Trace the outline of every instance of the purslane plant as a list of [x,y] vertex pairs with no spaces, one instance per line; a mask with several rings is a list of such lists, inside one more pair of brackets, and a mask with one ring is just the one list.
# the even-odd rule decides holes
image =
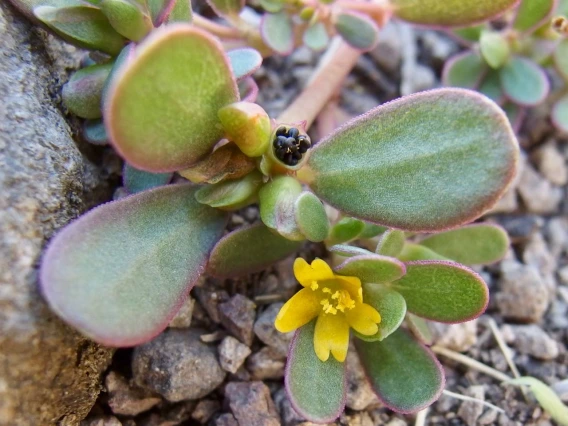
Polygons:
[[[62,230],[49,244],[39,273],[44,296],[57,314],[92,339],[109,346],[132,346],[149,340],[165,328],[201,274],[231,277],[258,271],[297,251],[304,240],[334,245],[351,240],[411,232],[439,233],[466,224],[489,210],[506,189],[515,174],[518,160],[518,145],[505,114],[490,100],[469,90],[441,89],[417,94],[382,105],[340,127],[320,141],[311,141],[306,132],[319,108],[301,97],[281,117],[271,118],[254,100],[258,89],[250,76],[261,64],[261,55],[246,44],[266,53],[258,24],[243,24],[237,9],[223,14],[228,26],[203,19],[178,2],[110,0],[81,4],[19,0],[15,4],[73,43],[108,53],[111,58],[94,55],[63,89],[63,99],[70,110],[87,119],[85,137],[100,144],[108,141],[125,160],[124,185],[130,196],[95,208]],[[398,327],[405,315],[400,308],[429,318],[429,297],[422,297],[426,286],[445,295],[446,311],[432,320],[462,321],[480,314],[488,299],[485,285],[471,270],[446,260],[406,261],[393,248],[383,254],[359,252],[331,270],[319,263],[309,290],[321,296],[307,324],[293,323],[299,326],[286,371],[291,398],[308,419],[323,421],[339,414],[342,396],[333,390],[337,401],[324,405],[325,387],[307,397],[310,375],[342,384],[347,323],[366,341],[356,345],[378,393],[397,411],[412,412],[436,399],[443,382],[440,367],[431,353]],[[453,27],[486,20],[514,5],[515,0],[437,1],[392,0],[380,7],[405,20],[423,25]],[[223,235],[230,211],[258,202],[261,222]],[[402,374],[420,378],[420,394],[410,393],[393,379]],[[313,349],[320,317],[342,314],[349,320],[328,323]],[[323,203],[333,206],[346,217],[332,225]],[[296,275],[303,285],[312,267],[299,261]],[[167,185],[174,173],[192,182]],[[336,5],[351,11],[360,2]],[[326,344],[334,355],[323,362]],[[386,306],[391,302],[399,307],[397,314]],[[454,258],[438,248],[439,257]],[[416,243],[402,243],[401,250]],[[336,57],[328,63],[342,64]]]
[[478,90],[500,104],[507,113],[515,127],[519,127],[524,116],[524,108],[533,107],[542,103],[549,97],[551,86],[547,72],[552,64],[563,85],[557,88],[556,101],[552,107],[551,119],[554,125],[560,130],[568,132],[568,95],[566,94],[568,77],[568,41],[551,27],[554,16],[568,14],[568,2],[553,0],[523,0],[503,29],[496,29],[488,24],[455,31],[456,35],[472,48],[452,58],[446,63],[443,76],[445,86],[454,86]]

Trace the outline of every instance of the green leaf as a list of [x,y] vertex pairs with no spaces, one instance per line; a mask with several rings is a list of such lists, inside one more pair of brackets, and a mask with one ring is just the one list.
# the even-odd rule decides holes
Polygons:
[[348,215],[398,229],[413,231],[431,231],[447,229],[472,221],[491,208],[504,192],[515,175],[518,158],[518,144],[506,117],[501,109],[482,95],[459,89],[439,89],[413,95],[378,107],[344,125],[314,147],[301,175],[319,198]]
[[110,72],[107,77],[103,87],[102,94],[102,99],[101,104],[103,112],[108,102],[109,94],[109,90],[116,78],[117,72],[120,68],[125,66],[124,64],[129,61],[133,59],[136,47],[134,43],[130,43],[124,47],[115,59]]
[[361,361],[374,392],[387,407],[397,412],[406,414],[416,412],[428,406],[438,399],[442,392],[445,384],[444,372],[440,364],[431,351],[412,338],[410,334],[402,329],[398,329],[385,340],[373,342],[355,341]]
[[529,31],[534,30],[544,24],[547,18],[549,18],[552,13],[555,6],[556,0],[522,0],[517,10],[517,14],[513,26],[513,28],[519,31]]
[[206,185],[200,188],[196,193],[196,199],[201,203],[209,205],[209,206],[226,210],[234,210],[239,209],[256,201],[258,192],[263,183],[262,176],[258,170],[238,179],[227,180],[214,184]]
[[289,15],[285,12],[280,12],[276,13],[268,13],[263,16],[260,26],[260,30],[262,38],[266,45],[276,52],[282,55],[287,55],[291,53],[294,47],[294,37],[292,23]]
[[337,14],[335,18],[335,28],[337,31],[348,44],[357,49],[364,51],[369,51],[377,44],[379,30],[375,22],[366,15],[360,13],[349,11],[344,11]]
[[367,250],[359,247],[341,244],[337,244],[332,246],[328,248],[329,251],[345,257],[351,257],[361,255],[373,255],[374,253]]
[[217,15],[222,16],[236,16],[241,12],[245,5],[245,0],[206,0],[209,5]]
[[323,204],[317,197],[310,192],[305,191],[297,199],[295,205],[295,217],[297,225],[302,233],[309,241],[316,242],[321,242],[328,236],[330,228],[330,224]]
[[181,170],[190,166],[203,158],[224,135],[216,112],[222,107],[238,100],[237,86],[220,42],[203,31],[185,24],[172,24],[157,29],[136,48],[135,57],[123,63],[112,82],[105,104],[105,121],[111,142],[128,163],[140,169],[153,172],[167,172]]
[[503,66],[509,59],[511,53],[509,43],[505,37],[500,32],[486,30],[481,34],[480,43],[480,50],[485,60],[492,68],[497,69]]
[[246,155],[250,157],[258,157],[264,154],[269,146],[271,138],[272,128],[269,116],[262,107],[254,103],[241,101],[225,106],[218,111],[218,117],[229,139],[235,143],[241,150]]
[[539,104],[544,101],[550,90],[550,84],[544,71],[535,63],[528,59],[520,57],[513,57],[500,71],[500,78],[502,87],[506,96],[513,102],[522,106],[534,106]]
[[418,244],[406,242],[404,246],[402,251],[397,256],[398,259],[404,262],[424,260],[450,260],[428,248]]
[[447,0],[443,1],[437,0],[390,0],[395,16],[401,19],[418,24],[440,27],[458,27],[471,25],[490,20],[514,6],[519,0]]
[[302,191],[302,185],[295,179],[288,176],[278,176],[263,186],[259,192],[260,215],[263,222],[267,227],[275,230],[283,236],[289,239],[296,240],[301,240],[305,239],[296,222],[296,202]]
[[505,230],[498,226],[487,224],[475,224],[429,236],[420,242],[421,245],[429,248],[441,255],[447,258],[466,265],[488,264],[496,262],[505,256],[509,245],[509,239]]
[[333,245],[351,241],[356,238],[361,234],[365,227],[365,223],[357,219],[347,217],[343,218],[332,227],[327,243],[327,245]]
[[433,344],[434,340],[433,336],[426,320],[411,313],[407,312],[406,316],[407,324],[409,328],[417,339],[424,344],[429,346]]
[[332,357],[324,362],[317,358],[314,348],[314,341],[315,319],[297,331],[291,345],[286,368],[285,379],[285,384],[288,396],[293,407],[300,415],[312,422],[323,423],[333,422],[344,410],[346,394],[346,370],[345,363],[339,362]]
[[315,22],[315,23],[307,27],[303,34],[303,42],[306,46],[315,51],[320,51],[324,49],[328,45],[329,41],[329,36],[326,29],[325,25],[321,22]]
[[282,0],[259,0],[259,2],[262,8],[267,12],[273,13],[277,13],[281,11],[283,9],[284,5],[284,1]]
[[291,241],[272,232],[264,224],[260,223],[255,225],[241,228],[223,237],[212,250],[207,271],[214,276],[222,278],[241,276],[260,271],[285,258],[297,252],[303,243],[296,241]]
[[471,27],[459,28],[452,31],[454,35],[463,40],[470,42],[478,42],[482,32],[487,27],[484,23],[480,25],[472,26]]
[[44,256],[40,276],[43,293],[53,310],[66,321],[94,340],[108,346],[133,346],[149,340],[165,328],[205,268],[209,252],[222,235],[227,219],[223,213],[199,203],[194,198],[195,187],[187,185],[170,185],[135,195],[97,207],[63,229],[51,242]]
[[141,5],[129,0],[103,0],[98,4],[112,26],[118,33],[127,38],[134,41],[139,41],[149,33],[154,28],[151,17],[142,9]]
[[358,236],[358,238],[363,239],[369,239],[379,235],[386,231],[388,228],[371,223],[367,222],[365,222],[365,226],[363,230]]
[[488,97],[495,102],[499,104],[503,102],[504,95],[499,76],[499,72],[494,70],[489,70],[485,76],[478,90],[481,93]]
[[257,70],[259,69],[262,63],[262,57],[257,50],[250,48],[242,48],[236,49],[227,52],[227,56],[230,62],[235,78],[239,80],[251,75]]
[[100,9],[93,5],[88,3],[84,3],[77,6],[62,7],[40,6],[33,9],[33,13],[40,21],[46,25],[57,34],[67,41],[77,46],[93,50],[98,50],[113,55],[118,54],[126,41],[123,37],[114,30],[107,18]]
[[488,291],[487,286],[481,277],[470,269],[457,263],[444,261],[420,261],[406,263],[406,273],[402,278],[391,284],[391,288],[402,294],[406,301],[408,311],[421,317],[435,321],[449,323],[464,322],[476,318],[485,311],[488,301]]
[[102,65],[94,65],[81,69],[74,73],[68,82],[63,86],[62,95],[62,99],[66,107],[73,113],[82,118],[95,119],[102,117],[101,103],[104,84],[112,68],[112,64],[104,64]]
[[243,79],[238,81],[238,87],[240,95],[242,101],[251,102],[255,102],[257,98],[259,90],[258,86],[255,81],[252,77],[246,77]]
[[158,27],[165,23],[183,22],[188,24],[192,19],[192,12],[190,0],[147,0],[148,7],[150,11],[155,28]]
[[400,254],[405,244],[406,237],[404,231],[389,229],[382,234],[380,238],[377,246],[375,252],[380,255],[395,257]]
[[442,82],[446,86],[461,87],[470,89],[474,89],[478,87],[482,79],[484,74],[487,70],[487,66],[480,55],[476,52],[472,51],[467,51],[454,56],[447,61],[444,67],[442,78]]
[[394,258],[374,254],[369,255],[362,255],[350,257],[334,269],[339,275],[354,276],[360,278],[362,282],[373,283],[388,283],[397,280],[405,274],[405,267],[403,263]]
[[190,0],[175,0],[175,4],[169,15],[166,19],[165,22],[169,24],[176,22],[183,22],[188,23],[192,21],[193,14]]
[[554,52],[554,63],[556,68],[562,77],[568,82],[568,39],[565,39],[558,44]]
[[568,95],[565,95],[559,100],[555,103],[552,110],[551,117],[553,123],[556,128],[565,133],[568,133]]
[[354,330],[354,334],[359,338],[365,341],[371,342],[384,339],[397,330],[405,318],[406,310],[406,303],[402,295],[387,287],[379,284],[369,284],[363,284],[363,299],[364,303],[369,304],[378,311],[381,316],[381,321],[378,325],[379,329],[375,335],[369,336],[363,335]]
[[533,377],[521,377],[505,382],[514,385],[525,385],[529,386],[538,402],[541,406],[559,425],[568,426],[568,406],[566,406],[555,392],[548,385]]
[[137,169],[125,163],[123,171],[123,183],[128,192],[132,194],[165,185],[170,182],[173,176],[173,173],[164,173],[156,174],[140,170]]
[[90,143],[94,145],[108,145],[108,139],[105,128],[104,123],[99,119],[94,120],[85,120],[83,127],[83,131],[82,135],[85,140]]

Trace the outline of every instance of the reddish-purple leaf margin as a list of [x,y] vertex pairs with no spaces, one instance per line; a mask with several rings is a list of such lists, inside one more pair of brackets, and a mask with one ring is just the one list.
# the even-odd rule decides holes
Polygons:
[[[339,265],[334,268],[335,272],[341,275],[356,276],[360,278],[362,282],[366,282],[378,284],[391,282],[396,280],[403,276],[406,272],[406,268],[404,263],[395,258],[376,254],[372,254],[366,255],[362,254],[348,258]],[[378,261],[393,267],[396,271],[396,275],[388,276],[382,279],[369,279],[363,275],[365,275],[363,270],[359,271],[355,268],[348,268],[354,263],[359,263],[362,261]],[[349,271],[345,271],[346,267]]]
[[[462,52],[452,56],[446,61],[443,67],[441,79],[443,85],[449,87],[454,87],[448,80],[450,71],[456,62],[469,55],[476,53],[471,50],[466,50]],[[474,86],[469,89],[477,90],[483,81],[490,67],[487,67],[486,71],[482,72],[479,77]]]
[[436,322],[451,324],[456,324],[466,322],[477,318],[483,314],[487,308],[489,301],[489,290],[483,278],[478,273],[467,267],[456,262],[439,260],[424,260],[422,261],[415,261],[405,262],[405,266],[418,265],[430,265],[434,264],[450,266],[467,272],[475,278],[482,286],[484,294],[484,304],[477,312],[469,316],[461,318],[457,321],[442,321],[439,319],[417,314],[408,308],[408,303],[407,306],[408,311],[419,317]]
[[257,98],[259,92],[259,88],[255,80],[251,77],[247,77],[239,81],[239,88],[241,92],[241,100],[247,102],[255,102]]
[[[291,367],[294,362],[294,353],[300,331],[298,328],[294,334],[289,346],[284,378],[285,389],[290,402],[295,411],[310,421],[323,424],[333,422],[343,413],[346,402],[347,394],[345,391],[338,411],[326,418],[320,419],[310,419],[310,414],[305,412],[294,398],[290,389],[290,385],[289,381],[291,376],[290,371]],[[343,373],[343,388],[347,389],[347,368],[344,368]]]
[[295,38],[291,37],[287,46],[285,49],[279,50],[275,49],[271,42],[267,34],[267,29],[269,22],[270,15],[275,15],[271,13],[266,13],[262,16],[259,30],[260,28],[260,34],[262,39],[269,47],[282,56],[286,56],[291,54],[294,49],[294,39]]
[[[525,30],[521,31],[521,34],[530,34],[538,29],[545,24],[548,19],[550,19],[557,7],[559,0],[552,0],[550,9],[546,15],[539,21],[531,27]],[[511,19],[510,26],[513,27],[517,18],[520,8],[521,7],[516,7],[514,19]],[[519,0],[517,6],[520,6],[521,0]]]
[[[136,194],[98,206],[63,228],[50,242],[43,257],[40,272],[40,284],[42,292],[52,309],[62,318],[92,339],[107,346],[118,347],[134,346],[150,340],[165,328],[187,298],[190,290],[205,270],[210,250],[223,233],[227,218],[226,214],[198,203],[194,199],[195,186],[186,184],[164,186]],[[131,221],[154,219],[155,211],[151,209],[145,213],[139,213],[145,206],[160,205],[167,214],[169,204],[171,209],[176,209],[180,203],[164,203],[173,199],[182,200],[181,205],[199,210],[192,215],[199,220],[203,238],[192,233],[193,238],[188,239],[189,244],[198,244],[197,253],[191,253],[198,257],[192,264],[187,264],[186,284],[178,288],[174,287],[170,293],[177,292],[166,312],[162,312],[140,328],[139,324],[134,325],[135,333],[120,324],[108,329],[98,327],[99,323],[93,320],[93,312],[86,314],[75,307],[77,300],[72,298],[73,287],[89,285],[82,279],[75,280],[76,272],[71,272],[72,276],[61,276],[68,273],[73,257],[78,253],[87,253],[90,262],[97,271],[108,269],[123,269],[120,259],[121,253],[110,253],[104,239],[109,236],[124,252],[138,248],[137,244],[149,246],[151,242],[141,229],[148,229],[150,233],[160,231],[160,227],[155,228],[131,224]],[[120,288],[97,290],[95,281],[94,290],[81,295],[82,305],[95,303],[97,297],[105,299],[97,301],[102,304],[111,305],[121,298],[120,293],[132,291],[121,284]],[[119,228],[106,236],[96,231],[100,227],[117,223]],[[182,219],[185,223],[192,219],[179,208],[168,217],[177,213],[187,217]],[[136,318],[148,316],[148,311],[141,310],[135,314]],[[139,304],[131,306],[121,306],[121,311],[132,308],[137,311]],[[161,252],[170,255],[173,247],[165,246]],[[169,268],[168,264],[160,264],[157,268]],[[117,262],[112,267],[108,262]],[[161,230],[168,232],[167,226]],[[182,277],[177,285],[182,283]],[[125,234],[119,235],[122,230]],[[164,300],[159,300],[164,305]]]

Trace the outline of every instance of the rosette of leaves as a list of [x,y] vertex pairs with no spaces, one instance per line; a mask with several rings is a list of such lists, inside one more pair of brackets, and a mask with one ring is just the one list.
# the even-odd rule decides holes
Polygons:
[[[550,95],[551,86],[545,69],[551,64],[555,65],[557,72],[566,80],[568,65],[565,60],[568,44],[550,29],[550,18],[559,11],[556,0],[522,0],[510,22],[501,30],[493,29],[489,24],[458,30],[453,32],[469,45],[470,49],[453,57],[446,63],[443,75],[443,83],[447,86],[462,87],[477,90],[489,97],[501,105],[517,129],[521,124],[525,108],[539,105]],[[566,128],[568,98],[562,96],[553,107],[553,123],[560,129]],[[559,92],[566,91],[563,86]]]
[[[506,232],[498,226],[477,224],[425,236],[413,236],[414,242],[408,242],[404,231],[391,229],[369,231],[370,227],[359,221],[360,234],[352,238],[367,238],[372,234],[380,232],[377,246],[374,252],[359,247],[339,244],[329,248],[336,257],[334,274],[359,277],[363,290],[362,300],[380,313],[381,318],[375,335],[370,336],[354,331],[356,349],[371,386],[378,397],[388,407],[400,413],[413,413],[429,405],[439,397],[444,386],[443,370],[434,355],[425,345],[432,344],[427,322],[460,323],[477,317],[485,310],[488,300],[487,286],[479,275],[462,264],[482,264],[493,263],[505,255],[509,242]],[[346,392],[346,365],[332,358],[324,362],[317,357],[313,347],[315,325],[313,321],[298,329],[291,346],[286,369],[286,384],[290,399],[297,411],[310,420],[320,422],[332,421],[343,412]],[[343,220],[336,225],[346,229],[348,222]],[[355,230],[356,219],[350,219],[350,227]]]
[[[515,173],[519,148],[506,117],[495,104],[472,91],[445,89],[422,93],[384,105],[349,123],[307,150],[295,165],[277,152],[279,136],[300,141],[306,135],[300,123],[276,124],[258,105],[240,100],[235,69],[244,77],[253,67],[230,60],[217,40],[191,25],[177,23],[157,29],[136,46],[124,61],[117,61],[103,97],[105,130],[113,146],[129,165],[124,174],[125,184],[133,195],[95,208],[62,230],[49,245],[41,267],[41,289],[54,311],[82,332],[100,343],[113,346],[132,346],[151,339],[167,325],[199,276],[206,271],[217,276],[235,276],[257,271],[298,250],[303,240],[322,241],[329,237],[329,225],[322,200],[350,216],[397,229],[434,232],[470,222],[492,206],[504,191]],[[232,209],[259,201],[262,222],[223,236],[225,224]],[[165,185],[175,172],[195,183]]]

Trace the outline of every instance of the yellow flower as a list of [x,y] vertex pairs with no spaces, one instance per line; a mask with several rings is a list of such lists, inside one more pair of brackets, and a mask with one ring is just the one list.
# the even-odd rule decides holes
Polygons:
[[321,361],[326,361],[331,353],[337,361],[343,362],[346,358],[349,341],[349,326],[364,335],[374,335],[378,330],[378,324],[381,320],[380,314],[370,305],[363,303],[361,282],[359,278],[334,274],[328,264],[320,259],[314,260],[310,266],[303,258],[297,258],[294,263],[294,274],[296,278],[304,288],[297,293],[282,307],[275,320],[275,328],[281,332],[290,332],[306,324],[317,317],[314,338],[314,347],[316,354]]

